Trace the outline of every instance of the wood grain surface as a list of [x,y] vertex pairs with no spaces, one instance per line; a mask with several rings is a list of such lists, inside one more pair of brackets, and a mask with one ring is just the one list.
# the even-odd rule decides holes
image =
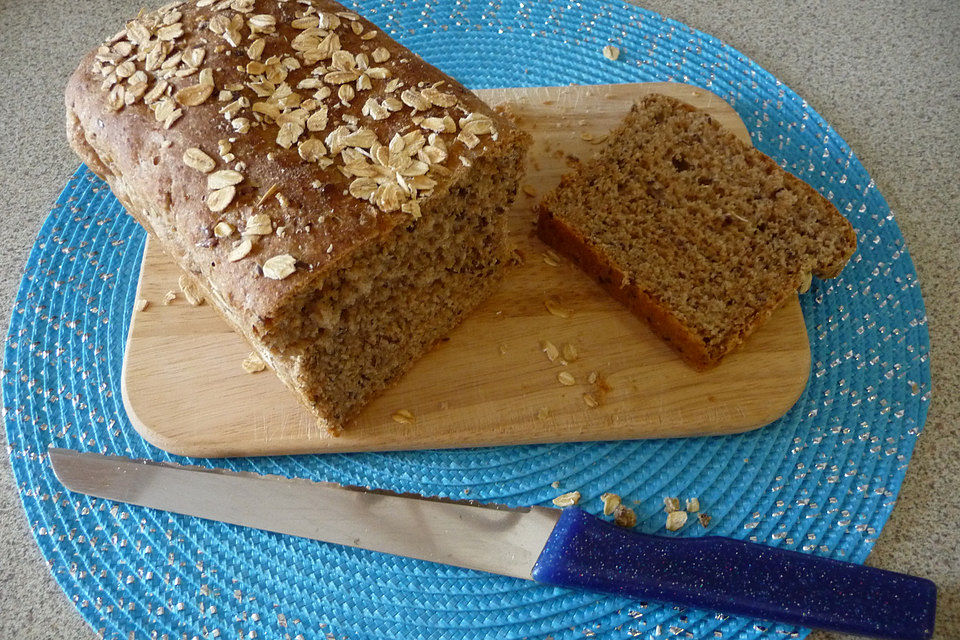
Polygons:
[[[491,104],[506,104],[534,138],[525,184],[534,195],[520,193],[510,219],[512,240],[524,260],[510,269],[501,288],[442,343],[418,362],[398,384],[375,400],[339,438],[328,435],[270,371],[249,375],[240,366],[250,349],[208,305],[190,307],[177,287],[179,272],[151,241],[146,244],[138,295],[151,303],[146,310],[134,313],[124,362],[122,399],[135,429],[151,443],[175,454],[210,457],[487,446],[533,443],[729,434],[760,427],[778,418],[793,405],[806,384],[811,358],[799,302],[792,300],[720,366],[703,374],[688,367],[638,319],[619,305],[573,265],[561,259],[555,267],[545,261],[547,247],[534,238],[532,205],[568,168],[568,156],[588,157],[596,148],[597,140],[618,123],[636,99],[652,91],[672,95],[704,110],[747,142],[750,137],[735,111],[720,98],[704,90],[681,84],[637,84],[485,90],[477,92]],[[579,357],[565,364],[549,361],[540,346],[545,339],[559,347],[574,344]],[[413,423],[399,423],[391,417],[400,409],[414,414]],[[550,314],[545,301],[554,300],[570,317]],[[576,383],[565,387],[557,380],[562,371],[572,375]],[[168,307],[161,301],[169,290],[179,294]],[[588,406],[585,394],[599,401],[598,407]],[[597,373],[597,383],[589,383],[591,371]]]

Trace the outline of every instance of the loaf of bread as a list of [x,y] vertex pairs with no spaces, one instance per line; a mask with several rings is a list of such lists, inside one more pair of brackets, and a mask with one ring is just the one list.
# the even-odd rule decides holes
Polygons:
[[642,317],[690,363],[700,369],[713,366],[767,320],[784,301],[810,285],[811,274],[824,278],[837,276],[856,249],[856,236],[849,222],[824,198],[808,185],[779,167],[772,159],[736,138],[703,112],[672,98],[655,94],[637,103],[594,158],[562,178],[560,186],[538,204],[538,233],[544,241],[576,262],[633,312]]
[[368,21],[330,0],[202,0],[172,3],[138,17],[83,60],[66,89],[67,129],[71,144],[90,169],[106,180],[124,206],[193,280],[205,296],[327,428],[336,433],[375,394],[388,386],[489,294],[498,281],[506,255],[506,210],[515,195],[529,138],[457,82],[401,46]]

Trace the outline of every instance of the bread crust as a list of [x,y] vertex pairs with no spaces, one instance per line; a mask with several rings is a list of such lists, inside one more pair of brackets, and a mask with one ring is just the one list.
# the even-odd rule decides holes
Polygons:
[[[400,211],[384,212],[375,205],[347,194],[352,180],[341,174],[339,161],[325,169],[301,159],[296,145],[286,149],[277,145],[277,126],[252,127],[247,134],[238,134],[220,112],[224,105],[216,96],[223,87],[249,82],[248,73],[238,69],[251,61],[243,52],[251,40],[247,36],[240,47],[229,47],[206,26],[218,11],[215,4],[199,8],[191,1],[174,9],[182,14],[183,35],[177,43],[178,49],[204,48],[203,68],[212,69],[216,90],[202,105],[181,107],[183,114],[168,130],[141,100],[113,112],[102,76],[95,71],[97,49],[86,55],[66,85],[67,136],[72,147],[92,171],[107,181],[131,215],[159,240],[161,246],[183,269],[206,279],[248,328],[275,314],[289,298],[311,287],[365,244],[385,241],[396,226],[409,223],[411,215]],[[470,149],[453,135],[444,134],[449,152],[432,193],[438,196],[464,178],[470,169],[459,158],[469,163],[482,155],[507,153],[527,143],[527,136],[450,76],[429,65],[360,16],[342,23],[362,25],[360,35],[343,26],[337,30],[343,49],[368,56],[382,47],[391,57],[378,65],[402,85],[390,95],[383,91],[387,79],[375,81],[372,91],[360,91],[347,107],[337,100],[337,84],[328,100],[329,125],[313,137],[325,138],[345,118],[356,118],[385,144],[396,134],[420,129],[409,106],[378,122],[362,114],[367,98],[399,97],[403,89],[436,86],[456,98],[457,107],[448,110],[433,105],[418,116],[481,114],[492,121],[497,135],[481,135],[479,144]],[[216,170],[231,168],[241,161],[244,179],[231,206],[220,214],[206,207],[207,175],[184,165],[183,154],[187,148],[198,148],[217,161]],[[244,16],[267,15],[276,18],[276,33],[266,35],[267,47],[261,58],[290,53],[288,44],[302,32],[289,25],[301,3],[257,0]],[[268,214],[274,226],[287,232],[259,237],[248,259],[230,262],[226,259],[249,214]],[[298,271],[280,281],[261,277],[257,267],[268,257],[290,253],[297,259]],[[315,0],[313,5],[326,15],[353,14],[332,0]],[[226,220],[239,231],[229,241],[214,237],[213,227]],[[218,140],[231,139],[234,161],[224,162],[218,156]],[[285,82],[292,87],[311,75],[305,66],[289,72]],[[173,92],[196,83],[197,73],[183,78],[169,78]],[[287,206],[275,197],[259,200],[276,183]],[[247,90],[234,92],[234,97],[248,94],[257,99]],[[306,98],[311,91],[299,90]]]

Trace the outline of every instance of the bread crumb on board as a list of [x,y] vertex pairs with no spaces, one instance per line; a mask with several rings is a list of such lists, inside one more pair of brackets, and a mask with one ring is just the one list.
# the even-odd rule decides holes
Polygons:
[[540,343],[540,347],[550,362],[555,362],[560,354],[559,350],[551,341],[547,340],[542,340]]
[[193,306],[198,306],[203,304],[205,300],[203,294],[199,288],[186,274],[182,274],[179,278],[178,283],[182,293],[189,304]]
[[416,418],[409,410],[405,409],[401,409],[393,413],[391,417],[394,421],[400,424],[412,424],[416,422]]
[[169,306],[172,302],[176,300],[177,294],[172,290],[167,292],[164,296],[163,301],[163,306]]
[[565,319],[570,317],[570,311],[562,306],[559,301],[554,298],[549,298],[544,301],[544,305],[550,314]]
[[252,351],[242,362],[242,368],[248,373],[258,373],[264,371],[266,368],[266,364],[258,354]]
[[[579,359],[579,351],[575,344],[569,342],[563,344],[562,348],[558,348],[551,340],[541,340],[539,346],[550,362],[565,366]],[[564,386],[574,386],[577,381],[575,376],[567,371],[562,371],[557,374],[557,381]],[[587,407],[594,408],[600,406],[602,398],[594,393],[583,393],[582,398]],[[596,381],[595,375],[591,383]]]
[[555,267],[559,266],[561,259],[559,255],[551,249],[548,249],[543,255],[543,261],[549,266]]
[[139,312],[145,311],[149,307],[150,303],[147,299],[142,298],[138,298],[135,302],[134,309]]

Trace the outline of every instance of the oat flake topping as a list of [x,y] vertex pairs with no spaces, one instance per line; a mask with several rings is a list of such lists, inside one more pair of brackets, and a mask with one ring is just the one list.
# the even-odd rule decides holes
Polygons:
[[[342,191],[373,206],[375,214],[401,211],[417,219],[422,201],[451,170],[472,163],[463,153],[479,145],[483,136],[498,137],[495,125],[487,115],[469,111],[443,82],[408,86],[393,74],[406,60],[395,56],[389,47],[369,43],[378,33],[351,11],[325,12],[308,0],[280,4],[277,14],[257,13],[254,0],[196,0],[197,13],[186,18],[192,35],[186,36],[183,12],[189,3],[172,2],[132,20],[97,51],[91,67],[100,76],[109,109],[118,112],[142,102],[165,130],[175,126],[192,109],[203,109],[203,118],[223,118],[231,137],[219,142],[219,159],[195,146],[181,149],[183,164],[207,176],[206,206],[218,213],[243,205],[262,206],[267,197],[241,189],[246,164],[230,150],[236,140],[262,129],[276,144],[271,160],[285,153],[325,174],[316,184],[347,180]],[[396,118],[400,113],[409,124],[396,133],[382,137],[372,125]],[[241,260],[250,253],[249,236],[230,253],[229,261]],[[245,235],[262,235],[268,226],[260,224]],[[216,236],[225,237],[231,234],[221,224]],[[359,116],[347,109],[358,104]]]

